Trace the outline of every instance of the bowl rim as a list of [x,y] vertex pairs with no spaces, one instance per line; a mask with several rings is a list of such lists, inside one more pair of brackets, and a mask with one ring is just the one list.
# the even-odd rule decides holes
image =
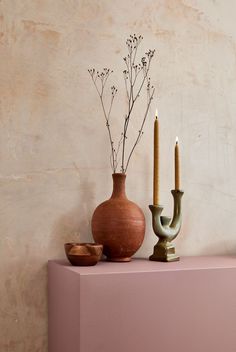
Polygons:
[[103,244],[96,243],[84,242],[68,242],[63,245],[65,246],[70,246],[68,245],[75,246],[102,246],[103,248]]

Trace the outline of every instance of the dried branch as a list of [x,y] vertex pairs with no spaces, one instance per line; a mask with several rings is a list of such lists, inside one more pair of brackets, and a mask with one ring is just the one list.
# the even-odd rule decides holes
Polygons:
[[148,95],[147,105],[142,123],[140,128],[138,132],[138,135],[132,148],[128,157],[125,169],[125,173],[127,172],[128,164],[129,166],[130,159],[134,151],[134,150],[139,142],[144,132],[143,131],[144,126],[149,110],[151,103],[152,100],[154,95],[155,89],[153,86],[150,89],[150,79],[148,79],[147,90],[147,97]]
[[[124,118],[124,122],[123,131],[119,140],[116,149],[114,146],[114,142],[112,136],[110,124],[110,118],[114,100],[117,90],[114,85],[111,88],[111,98],[109,108],[106,109],[104,101],[104,93],[108,79],[113,71],[109,69],[105,68],[100,72],[93,69],[88,70],[98,94],[100,99],[109,137],[111,152],[110,159],[113,172],[116,172],[119,162],[118,157],[121,146],[122,146],[121,159],[121,172],[126,173],[132,155],[143,134],[143,129],[155,90],[153,86],[151,86],[149,75],[150,65],[155,52],[155,50],[148,50],[138,63],[136,61],[138,50],[143,38],[141,35],[137,36],[135,35],[130,35],[126,42],[128,54],[123,58],[125,65],[125,70],[123,70],[123,75],[125,83],[125,89],[128,103],[127,104],[127,112]],[[134,144],[126,160],[126,154],[125,154],[128,129],[134,106],[142,91],[145,84],[147,82],[146,88],[147,92],[147,104],[143,119]]]
[[115,169],[117,169],[119,161],[118,158],[119,152],[123,139],[123,133],[121,133],[121,137],[118,143],[115,154]]
[[[125,173],[127,169],[125,166],[125,151],[127,136],[128,128],[132,111],[136,101],[139,97],[149,72],[152,59],[156,50],[149,50],[141,60],[142,61],[138,64],[135,62],[138,48],[143,38],[142,36],[137,37],[136,35],[131,35],[126,42],[128,51],[128,55],[125,57],[123,59],[126,65],[126,69],[123,71],[125,82],[126,89],[128,100],[128,110],[125,118],[123,132],[122,154],[121,171],[123,173]],[[144,76],[136,89],[137,82],[138,84],[137,78],[142,71]],[[135,148],[137,144],[133,147]]]
[[[111,166],[114,174],[116,171],[116,151],[114,147],[114,143],[109,122],[111,112],[115,96],[116,96],[117,90],[115,86],[111,86],[111,98],[110,105],[108,111],[106,110],[104,102],[104,90],[108,79],[110,75],[113,71],[109,70],[111,69],[104,68],[103,71],[99,72],[100,71],[95,71],[95,69],[89,69],[88,71],[91,77],[98,94],[101,102],[102,108],[106,123],[106,125],[108,132],[111,150],[111,154],[110,158],[111,162]],[[101,86],[100,89],[97,83],[97,80],[99,80]]]

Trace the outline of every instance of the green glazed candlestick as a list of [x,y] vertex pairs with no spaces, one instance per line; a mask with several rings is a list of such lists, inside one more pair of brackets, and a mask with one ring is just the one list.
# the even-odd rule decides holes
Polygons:
[[156,261],[161,261],[165,262],[178,261],[179,257],[175,253],[175,247],[171,242],[176,238],[181,228],[181,222],[182,218],[181,213],[181,199],[184,193],[183,191],[179,190],[171,190],[174,200],[174,210],[172,219],[165,216],[160,216],[164,208],[160,205],[150,205],[149,207],[152,213],[152,222],[153,230],[156,235],[159,239],[157,243],[154,247],[153,254],[149,258],[149,260]]

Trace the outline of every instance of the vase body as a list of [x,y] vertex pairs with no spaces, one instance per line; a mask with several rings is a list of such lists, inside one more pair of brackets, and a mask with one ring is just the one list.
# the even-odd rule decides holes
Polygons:
[[130,261],[131,258],[140,247],[143,241],[145,232],[145,219],[142,210],[134,203],[127,199],[125,191],[125,186],[126,174],[116,173],[112,175],[113,179],[113,192],[111,198],[100,204],[95,210],[92,219],[92,232],[95,242],[103,245],[103,253],[107,256],[107,260],[111,261],[124,262]]

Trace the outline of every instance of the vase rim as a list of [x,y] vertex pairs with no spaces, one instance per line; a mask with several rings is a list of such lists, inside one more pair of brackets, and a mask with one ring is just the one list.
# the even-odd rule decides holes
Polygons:
[[112,176],[116,176],[114,175],[126,177],[126,173],[113,173]]

